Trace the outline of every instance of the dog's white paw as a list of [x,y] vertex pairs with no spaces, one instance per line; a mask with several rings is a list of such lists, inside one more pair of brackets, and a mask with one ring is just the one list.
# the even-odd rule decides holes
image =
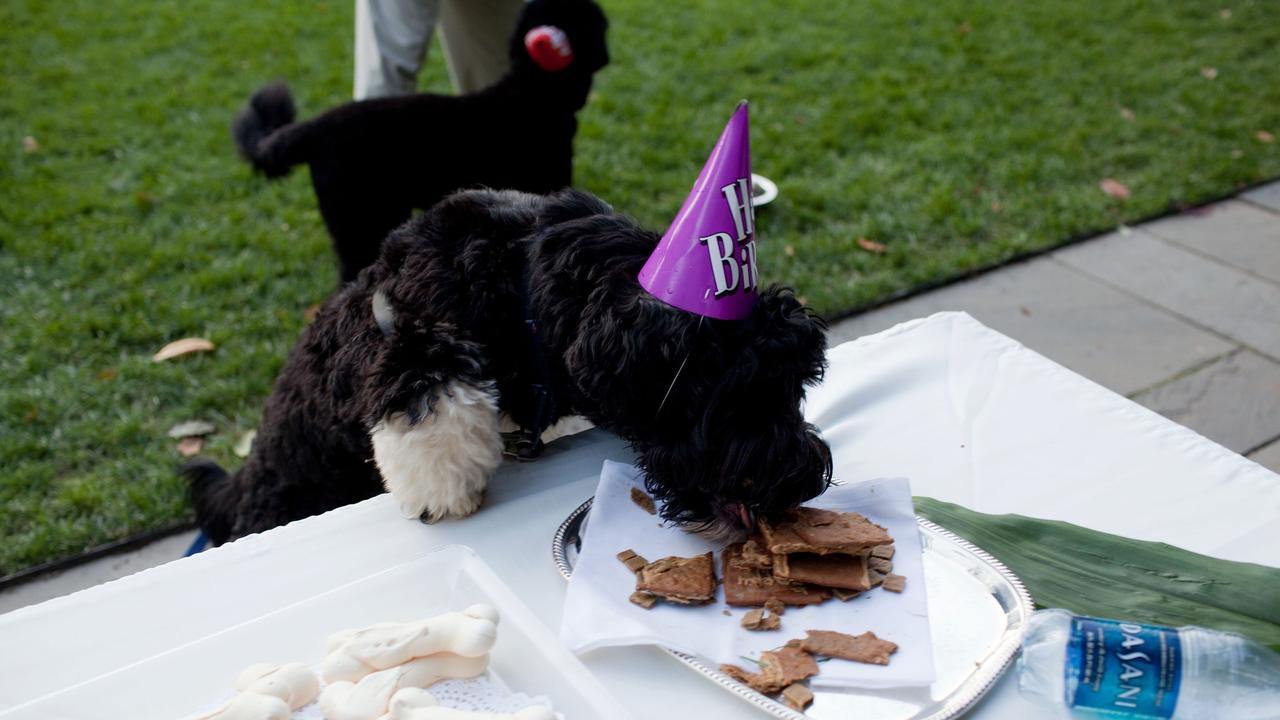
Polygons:
[[501,462],[502,447],[496,394],[492,387],[471,385],[455,380],[435,392],[430,403],[431,410],[414,425],[403,412],[391,413],[371,431],[374,456],[386,489],[396,498],[405,517],[426,517],[432,520],[469,515],[478,509],[489,478]]

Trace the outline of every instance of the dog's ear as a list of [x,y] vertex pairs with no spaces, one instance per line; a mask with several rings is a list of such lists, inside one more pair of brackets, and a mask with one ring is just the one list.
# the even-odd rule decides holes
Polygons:
[[756,357],[760,368],[771,376],[800,378],[805,385],[814,384],[822,378],[826,364],[826,323],[813,311],[799,302],[792,289],[778,285],[772,285],[761,291],[753,313],[742,328],[743,340]]
[[691,334],[696,323],[680,316],[680,312],[653,299],[631,293],[627,288],[614,288],[614,293],[604,289],[592,294],[591,302],[579,321],[573,340],[564,354],[566,366],[586,396],[611,408],[611,412],[633,427],[653,422],[661,404],[663,391],[669,389],[687,355]]

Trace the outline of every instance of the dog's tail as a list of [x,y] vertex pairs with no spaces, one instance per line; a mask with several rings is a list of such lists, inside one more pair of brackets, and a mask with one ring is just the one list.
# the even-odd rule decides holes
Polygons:
[[180,472],[188,479],[190,498],[196,513],[197,523],[213,545],[220,545],[230,537],[235,513],[232,477],[227,471],[211,460],[203,458],[195,458],[184,464]]
[[305,161],[301,145],[306,133],[303,124],[294,124],[296,112],[294,100],[287,84],[280,80],[263,86],[255,92],[233,120],[232,134],[240,155],[270,179],[285,176],[293,166]]

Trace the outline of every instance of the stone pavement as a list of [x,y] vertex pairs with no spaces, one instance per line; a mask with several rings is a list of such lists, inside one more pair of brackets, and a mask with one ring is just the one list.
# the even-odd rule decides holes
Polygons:
[[[980,276],[835,323],[828,334],[833,345],[941,310],[961,310],[1055,361],[1190,428],[1280,473],[1280,182],[1273,182],[1235,199],[1099,237],[1023,262],[1011,264]],[[120,577],[179,557],[194,535],[185,532],[127,554],[100,559],[0,593],[0,613]]]
[[1267,467],[1280,473],[1280,182],[1274,182],[1230,200],[1095,238],[837,323],[830,332],[832,344],[888,328],[898,322],[944,310],[961,310],[1055,361]]

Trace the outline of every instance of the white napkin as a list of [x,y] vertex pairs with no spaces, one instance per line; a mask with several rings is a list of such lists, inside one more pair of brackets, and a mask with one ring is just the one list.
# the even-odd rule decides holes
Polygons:
[[855,635],[868,631],[900,645],[887,667],[834,659],[820,663],[821,672],[809,681],[815,686],[837,688],[876,688],[929,685],[935,677],[929,627],[919,531],[913,513],[909,483],[905,478],[881,478],[853,485],[836,485],[806,505],[844,511],[856,510],[886,528],[895,541],[894,573],[907,577],[904,593],[895,594],[878,587],[844,603],[835,598],[818,606],[786,608],[779,631],[748,631],[739,626],[746,609],[726,606],[721,586],[715,602],[704,606],[677,606],[660,601],[647,611],[627,600],[635,586],[634,575],[615,557],[618,552],[630,548],[650,561],[673,555],[689,557],[715,550],[718,577],[720,548],[695,535],[662,524],[660,519],[639,508],[630,498],[630,487],[644,488],[638,468],[606,460],[591,510],[581,552],[569,584],[560,631],[561,642],[576,654],[607,646],[655,644],[699,656],[715,664],[731,663],[753,672],[759,668],[745,658],[759,658],[759,652],[779,647],[791,638],[803,638],[807,629],[833,630]]

